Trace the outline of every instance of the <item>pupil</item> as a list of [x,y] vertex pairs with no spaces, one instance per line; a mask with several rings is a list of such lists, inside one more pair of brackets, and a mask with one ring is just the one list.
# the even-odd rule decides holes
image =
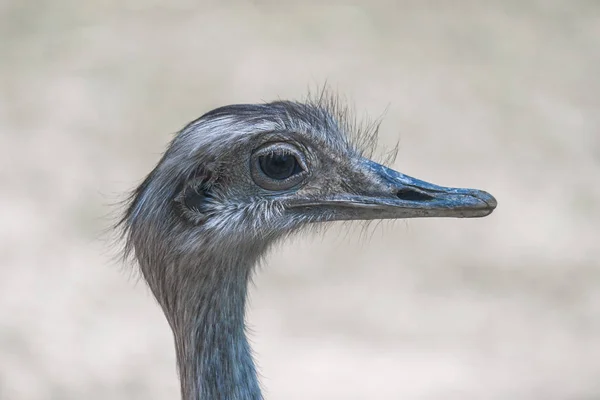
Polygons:
[[260,166],[263,172],[270,178],[278,180],[283,180],[301,171],[295,157],[289,154],[270,154],[268,155],[260,156],[259,159]]

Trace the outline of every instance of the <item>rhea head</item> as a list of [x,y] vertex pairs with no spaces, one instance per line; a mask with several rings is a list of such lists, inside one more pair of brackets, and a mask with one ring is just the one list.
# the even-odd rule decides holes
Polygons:
[[496,207],[496,200],[489,194],[481,190],[441,187],[397,172],[366,157],[363,144],[371,142],[370,132],[356,133],[348,120],[348,115],[333,102],[322,101],[303,103],[279,101],[267,104],[227,106],[211,111],[186,126],[173,140],[157,166],[131,196],[122,224],[126,238],[126,252],[135,255],[143,275],[162,307],[174,331],[184,398],[260,398],[254,367],[244,332],[244,309],[247,285],[253,266],[273,242],[308,224],[344,220],[398,219],[420,217],[484,217]]

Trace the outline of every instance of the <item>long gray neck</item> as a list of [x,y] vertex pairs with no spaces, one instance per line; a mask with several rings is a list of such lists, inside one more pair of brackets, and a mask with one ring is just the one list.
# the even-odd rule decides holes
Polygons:
[[155,292],[174,331],[177,359],[183,400],[262,400],[262,397],[250,348],[245,333],[245,308],[248,283],[252,272],[252,265],[240,262],[209,260],[204,259],[200,266],[195,262],[181,262],[177,265],[172,265],[172,270],[178,278],[166,282]]

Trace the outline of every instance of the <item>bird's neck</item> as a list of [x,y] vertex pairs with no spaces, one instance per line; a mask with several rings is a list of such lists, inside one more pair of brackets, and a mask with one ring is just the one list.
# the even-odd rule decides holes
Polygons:
[[[250,347],[245,334],[245,307],[248,283],[252,272],[252,265],[242,262],[204,260],[200,266],[187,264],[175,266],[180,272],[178,281],[169,283],[170,288],[176,288],[176,294],[161,302],[174,332],[178,365],[183,400],[261,400],[262,398]],[[166,288],[165,293],[174,291]]]

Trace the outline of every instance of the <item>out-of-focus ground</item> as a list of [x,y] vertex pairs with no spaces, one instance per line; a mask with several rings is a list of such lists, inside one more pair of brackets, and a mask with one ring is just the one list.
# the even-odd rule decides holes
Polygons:
[[558,1],[354,2],[298,2],[98,1],[4,1],[0,7],[0,400],[82,399],[175,399],[178,391],[171,331],[149,292],[112,258],[115,249],[99,236],[110,223],[109,206],[150,171],[174,131],[211,108],[230,103],[304,97],[308,89],[326,82],[374,118],[387,109],[382,127],[382,146],[401,142],[395,169],[441,184],[484,188],[496,196],[500,205],[492,217],[476,220],[418,220],[382,224],[365,232],[339,225],[317,238],[299,238],[277,249],[257,277],[250,308],[252,335],[267,399],[458,399],[588,400],[600,398],[600,5],[595,1]]

